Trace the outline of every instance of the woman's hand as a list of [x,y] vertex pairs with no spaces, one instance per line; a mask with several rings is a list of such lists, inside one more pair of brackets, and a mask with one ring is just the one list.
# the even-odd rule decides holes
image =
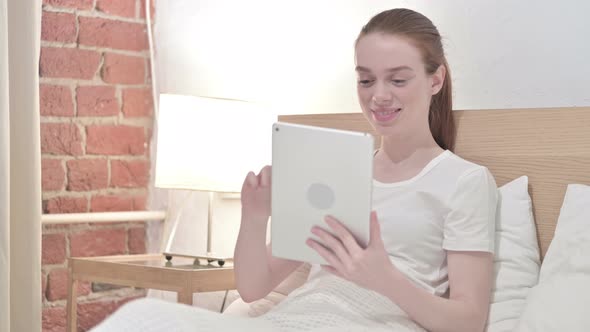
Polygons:
[[312,233],[319,238],[323,245],[311,238],[307,240],[306,244],[315,250],[330,264],[322,267],[332,273],[357,284],[362,287],[380,292],[389,286],[391,273],[395,268],[390,260],[381,237],[380,228],[376,213],[372,211],[370,219],[370,237],[368,246],[362,249],[353,236],[342,223],[333,217],[327,216],[325,220],[334,235],[321,228],[316,226],[312,228]]
[[246,177],[243,184],[241,193],[242,215],[242,221],[260,223],[265,225],[271,213],[271,166],[264,166],[256,176],[253,172],[249,172]]

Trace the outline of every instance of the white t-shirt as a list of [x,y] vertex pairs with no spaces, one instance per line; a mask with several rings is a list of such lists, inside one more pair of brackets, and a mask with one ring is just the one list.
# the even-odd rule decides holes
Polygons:
[[[381,227],[382,237],[387,251],[393,264],[419,286],[436,295],[441,296],[446,293],[448,286],[447,251],[473,251],[494,252],[495,215],[497,204],[497,187],[493,177],[485,167],[469,162],[446,150],[427,164],[420,173],[408,180],[394,183],[383,183],[373,180],[373,208],[377,213]],[[313,266],[308,279],[326,273],[317,266]]]
[[[373,208],[377,212],[386,249],[393,264],[417,285],[438,296],[443,296],[448,289],[447,250],[494,252],[494,233],[497,192],[495,181],[486,168],[464,160],[449,151],[445,151],[434,159],[416,176],[406,181],[388,184],[374,181],[373,192]],[[310,272],[308,281],[262,317],[279,329],[290,330],[355,331],[426,331],[408,317],[397,305],[383,295],[364,288],[321,269],[318,264]]]

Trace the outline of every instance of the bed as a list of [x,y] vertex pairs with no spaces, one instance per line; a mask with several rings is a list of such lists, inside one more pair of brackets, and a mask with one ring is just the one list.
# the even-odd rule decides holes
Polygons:
[[[552,241],[566,190],[569,184],[576,183],[590,185],[590,108],[574,108],[512,109],[454,111],[457,127],[457,139],[455,153],[466,159],[488,167],[494,176],[499,187],[523,175],[528,176],[528,192],[532,201],[532,209],[535,226],[540,259],[544,257]],[[324,127],[375,133],[362,114],[317,114],[280,116],[280,121]],[[240,315],[260,315],[282,300],[291,291],[304,282],[310,266],[303,266],[263,300],[247,305],[238,299],[228,308],[227,312]],[[513,303],[492,305],[491,318],[493,313],[500,322],[488,325],[488,331],[511,331],[522,310],[513,298],[506,301]],[[523,278],[512,283],[527,282],[532,285],[537,282],[536,276],[534,280]],[[526,294],[515,294],[521,297],[520,306],[524,306]],[[376,138],[376,148],[381,143]],[[507,297],[505,292],[497,297]],[[512,317],[512,322],[508,322],[508,317]],[[536,266],[538,276],[539,266]]]
[[[466,159],[488,167],[494,176],[499,187],[514,179],[523,175],[528,175],[528,191],[531,197],[537,237],[541,257],[545,256],[553,238],[565,193],[569,184],[575,183],[590,185],[590,108],[579,108],[563,108],[455,111],[458,129],[458,133],[455,153]],[[286,115],[279,117],[280,121],[326,127],[375,133],[360,113],[356,114],[332,114]],[[284,295],[299,285],[301,281],[289,282],[294,278],[305,279],[305,270],[296,273],[278,287],[284,288],[278,292]],[[238,299],[226,310],[235,315],[248,315],[248,305]],[[266,303],[271,305],[281,300],[278,298]],[[377,146],[380,140],[376,139]]]

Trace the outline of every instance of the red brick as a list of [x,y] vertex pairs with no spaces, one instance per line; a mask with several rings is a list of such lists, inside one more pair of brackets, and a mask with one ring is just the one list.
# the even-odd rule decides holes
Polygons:
[[65,234],[43,234],[42,237],[42,264],[63,264],[66,260],[66,243]]
[[114,49],[139,51],[148,50],[148,46],[146,28],[144,24],[119,21],[101,18],[89,17],[79,17],[79,36],[78,41],[80,45],[103,47]]
[[[150,142],[152,141],[153,135],[153,128],[147,128],[147,142]],[[146,156],[148,160],[151,160],[151,154],[152,152],[149,143],[146,149]]]
[[66,86],[40,84],[40,114],[43,116],[74,116],[74,111],[72,98],[70,89]]
[[42,191],[49,191],[62,190],[64,186],[65,180],[65,171],[59,159],[51,159],[44,158],[42,161]]
[[115,300],[101,300],[103,301],[98,301],[82,303],[78,304],[78,329],[82,331],[87,331],[93,328],[118,309],[121,305]]
[[[146,18],[145,11],[145,0],[141,0],[140,3],[140,11],[139,16],[144,19]],[[152,23],[155,16],[155,5],[154,0],[150,0],[150,18],[152,19]]]
[[127,288],[126,286],[125,286],[114,284],[101,283],[93,282],[92,285],[92,291],[93,293],[97,293],[109,291],[118,289]]
[[123,112],[126,117],[150,117],[152,113],[153,108],[153,104],[152,93],[151,88],[131,88],[123,90]]
[[[53,301],[62,300],[67,298],[68,286],[68,270],[65,268],[59,268],[57,269],[53,269],[48,275],[46,296],[49,301]],[[91,285],[89,282],[78,282],[77,293],[78,296],[86,295],[90,293]]]
[[105,82],[116,84],[116,83],[123,84],[143,84],[145,80],[145,59],[141,57],[131,56],[109,53],[105,53],[102,71],[102,77]]
[[75,42],[76,38],[76,20],[74,14],[49,12],[44,11],[42,15],[42,22],[41,39],[45,41],[51,41],[69,43]]
[[51,214],[60,213],[82,213],[87,212],[88,201],[86,197],[62,197],[55,197],[47,200],[47,205],[46,209],[47,213]]
[[149,162],[141,160],[142,161],[133,161],[111,160],[111,187],[124,187],[128,188],[137,187],[146,187],[149,179]]
[[143,127],[125,126],[127,125],[114,126],[106,125],[104,126],[98,125],[87,126],[87,154],[112,155],[143,155],[147,144]]
[[92,328],[109,316],[124,304],[132,300],[140,298],[141,297],[134,296],[123,299],[111,300],[106,300],[82,303],[78,303],[78,328],[83,331],[86,331]]
[[106,188],[108,185],[108,167],[106,159],[81,159],[79,160],[71,160],[67,162],[68,178],[68,190],[75,191],[85,191]]
[[151,61],[148,57],[146,60],[147,64],[147,67],[146,82],[148,85],[152,85],[151,74]]
[[[96,9],[107,14],[118,16],[125,17],[135,18],[136,0],[97,0]],[[139,1],[145,1],[141,0]]]
[[147,196],[145,195],[134,196],[134,210],[138,211],[142,211],[146,210],[146,208]]
[[128,231],[128,246],[130,254],[141,254],[146,253],[146,246],[145,242],[146,236],[146,232],[144,227],[140,227],[136,228],[130,228]]
[[119,111],[119,105],[115,95],[115,88],[111,86],[81,86],[76,89],[77,111],[77,116],[111,116],[118,115]]
[[59,7],[69,8],[84,9],[92,9],[93,7],[93,0],[43,0],[43,4],[52,5],[50,6]]
[[43,308],[42,315],[42,332],[66,332],[66,311],[65,307],[47,307]]
[[120,211],[131,211],[142,210],[143,205],[141,204],[143,196],[134,196],[112,195],[97,195],[91,198],[91,206],[90,208],[91,212],[97,212]]
[[126,245],[126,231],[122,228],[116,229],[104,229],[84,231],[79,233],[70,234],[70,252],[72,257],[99,256],[105,255],[124,254]]
[[40,68],[40,77],[66,78],[85,79],[92,79],[97,71],[101,58],[100,53],[94,51],[69,48],[63,48],[41,47]]
[[78,156],[83,153],[82,146],[82,138],[78,128],[75,124],[69,123],[41,123],[40,127],[41,131],[41,149],[42,153],[58,155],[67,155]]

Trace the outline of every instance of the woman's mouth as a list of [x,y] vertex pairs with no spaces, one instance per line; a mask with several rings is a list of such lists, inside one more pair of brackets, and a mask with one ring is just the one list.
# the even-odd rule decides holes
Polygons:
[[401,108],[398,108],[394,109],[384,109],[370,110],[373,112],[371,112],[375,121],[380,122],[389,122],[394,120],[399,114],[401,112]]

